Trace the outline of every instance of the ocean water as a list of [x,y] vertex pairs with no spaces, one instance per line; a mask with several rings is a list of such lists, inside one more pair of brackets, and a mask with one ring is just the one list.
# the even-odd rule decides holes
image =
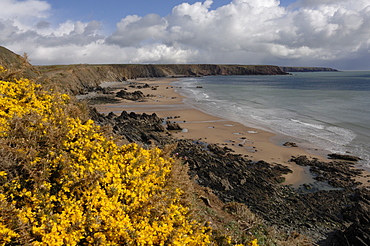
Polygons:
[[245,125],[276,133],[281,139],[295,141],[304,147],[314,146],[328,152],[354,155],[363,158],[359,165],[370,169],[370,71],[345,71],[339,72],[294,73],[286,76],[214,76],[195,78],[185,78],[172,84],[177,87],[178,92],[186,96],[185,102],[207,113],[241,123]]

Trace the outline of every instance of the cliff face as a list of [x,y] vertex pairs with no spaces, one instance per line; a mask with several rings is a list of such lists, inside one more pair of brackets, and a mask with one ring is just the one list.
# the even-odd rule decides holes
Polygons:
[[15,78],[22,77],[38,80],[39,83],[56,85],[66,92],[73,94],[81,94],[96,87],[103,82],[118,81],[124,81],[128,79],[156,77],[178,77],[199,76],[222,75],[287,75],[279,66],[261,65],[225,65],[203,64],[176,64],[136,65],[122,64],[100,65],[63,65],[41,66],[33,66],[27,61],[27,57],[20,56],[5,48],[0,46],[0,64],[11,71]]
[[322,67],[279,67],[285,72],[319,72],[338,72],[338,70],[337,69]]
[[155,77],[176,77],[199,76],[222,75],[285,75],[286,73],[276,66],[262,65],[223,65],[201,64],[181,64],[177,65],[173,64],[169,65],[132,65],[115,64],[111,65],[78,65],[56,66],[41,66],[37,68],[44,74],[44,79],[49,79],[55,82],[57,81],[65,90],[75,94],[83,93],[87,89],[96,87],[101,83],[107,81],[123,81],[129,79]]

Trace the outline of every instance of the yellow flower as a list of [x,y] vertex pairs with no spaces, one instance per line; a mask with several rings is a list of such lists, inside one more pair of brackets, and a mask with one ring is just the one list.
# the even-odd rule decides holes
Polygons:
[[[210,243],[209,229],[189,217],[189,208],[183,205],[180,199],[183,191],[168,185],[173,162],[172,158],[162,158],[162,151],[157,148],[146,150],[135,144],[119,146],[102,134],[99,127],[91,119],[85,122],[69,115],[63,106],[71,102],[68,95],[43,91],[41,86],[25,78],[14,82],[0,81],[0,140],[5,140],[12,134],[20,137],[13,132],[12,122],[16,119],[24,120],[26,127],[22,127],[22,151],[15,151],[20,160],[28,160],[20,173],[0,187],[0,201],[9,201],[11,213],[15,219],[9,220],[0,213],[0,235],[5,235],[2,243],[6,243],[14,237],[22,237],[27,242],[32,241],[32,245],[75,245],[84,243],[106,245],[162,245],[166,244],[181,245],[206,245]],[[49,132],[58,132],[58,143],[54,143],[47,139]],[[12,229],[18,222],[21,226],[17,227],[17,233]],[[6,171],[0,171],[0,176],[7,176]],[[29,142],[24,136],[33,136]],[[30,115],[34,117],[28,121]]]
[[258,246],[258,241],[259,240],[255,239],[249,243],[249,246]]

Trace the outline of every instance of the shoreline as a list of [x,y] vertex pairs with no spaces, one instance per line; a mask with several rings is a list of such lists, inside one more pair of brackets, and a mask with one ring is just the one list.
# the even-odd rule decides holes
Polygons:
[[[226,147],[233,150],[233,153],[242,155],[253,161],[264,161],[273,164],[281,164],[287,166],[293,172],[284,176],[285,180],[284,185],[291,185],[296,188],[305,183],[311,183],[314,181],[313,176],[306,168],[289,161],[292,156],[298,157],[304,155],[311,159],[316,158],[322,161],[329,161],[325,156],[326,152],[315,148],[298,146],[299,147],[286,147],[281,144],[286,137],[288,142],[289,136],[281,136],[274,133],[242,125],[242,124],[208,114],[187,104],[183,101],[185,97],[176,92],[176,88],[170,84],[179,78],[157,78],[155,79],[145,79],[131,80],[126,83],[119,82],[103,83],[100,87],[111,87],[116,92],[126,88],[128,92],[133,92],[138,90],[151,97],[146,97],[144,101],[132,101],[122,99],[120,103],[91,105],[99,112],[106,114],[112,112],[119,115],[122,111],[151,114],[156,113],[159,117],[179,124],[183,131],[173,132],[174,137],[180,139],[192,139],[208,143],[214,143],[221,147]],[[128,86],[130,82],[141,84],[148,84],[149,88],[132,88]]]

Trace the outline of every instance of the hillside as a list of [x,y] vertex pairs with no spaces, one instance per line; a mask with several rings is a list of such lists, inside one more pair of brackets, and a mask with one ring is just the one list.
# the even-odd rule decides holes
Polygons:
[[0,66],[6,67],[10,72],[9,76],[13,78],[19,78],[24,77],[32,79],[34,79],[40,76],[40,72],[33,66],[28,62],[27,54],[26,53],[23,57],[1,46],[0,47]]
[[200,64],[178,64],[138,65],[112,64],[110,65],[76,65],[54,66],[41,66],[37,67],[44,75],[44,79],[48,79],[52,81],[60,83],[64,89],[69,91],[73,94],[82,94],[88,90],[97,87],[100,83],[108,81],[124,81],[128,79],[158,77],[180,77],[199,76],[222,75],[286,75],[278,66],[260,65],[222,65]]

